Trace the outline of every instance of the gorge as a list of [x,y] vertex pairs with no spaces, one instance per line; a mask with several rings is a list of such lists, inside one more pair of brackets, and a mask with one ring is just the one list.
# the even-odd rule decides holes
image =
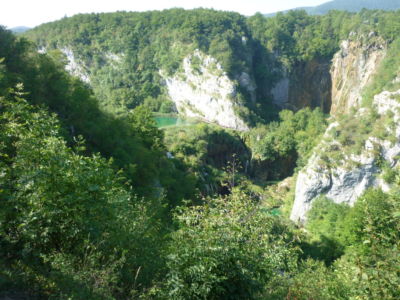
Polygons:
[[363,10],[357,13],[333,11],[323,15],[309,15],[303,10],[284,13],[268,18],[259,13],[246,17],[237,13],[207,9],[186,10],[176,8],[160,11],[80,14],[38,26],[17,36],[0,26],[0,239],[0,299],[235,299],[329,299],[398,299],[400,295],[400,167],[400,11]]

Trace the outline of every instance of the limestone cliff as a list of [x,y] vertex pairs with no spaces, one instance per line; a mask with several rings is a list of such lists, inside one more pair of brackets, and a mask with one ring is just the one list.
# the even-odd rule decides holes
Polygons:
[[[88,63],[78,57],[73,51],[73,47],[69,46],[65,46],[58,49],[65,55],[67,61],[67,65],[66,63],[65,68],[70,74],[79,78],[84,82],[91,84],[91,76],[90,67]],[[105,52],[107,53],[102,53],[102,57],[103,65],[109,65],[114,68],[118,68],[119,64],[121,63],[124,56],[123,54],[117,54],[109,52]],[[46,47],[39,47],[38,52],[41,53],[45,53],[48,51]]]
[[378,36],[372,32],[367,36],[362,34],[358,35],[354,32],[350,34],[349,39],[345,40],[340,43],[340,50],[334,55],[333,59],[315,59],[295,65],[290,73],[284,70],[281,71],[283,77],[275,86],[271,91],[274,103],[283,108],[295,109],[300,109],[306,107],[319,107],[325,112],[333,115],[349,112],[352,107],[359,107],[361,100],[361,93],[364,87],[369,83],[386,54],[387,46],[385,42]]
[[331,105],[331,86],[330,65],[330,61],[325,59],[314,59],[307,62],[298,63],[289,74],[284,69],[281,73],[285,74],[272,90],[273,102],[280,107],[297,110],[305,107],[309,107],[313,108],[320,107],[324,112],[329,113]]
[[79,61],[76,57],[71,47],[64,47],[59,50],[63,52],[66,57],[68,61],[68,63],[65,68],[72,75],[78,77],[83,81],[87,83],[90,83],[90,79],[88,70],[84,63]]
[[292,74],[291,82],[289,92],[289,103],[296,108],[312,107],[310,108],[320,107],[324,112],[328,113],[331,106],[331,77],[329,73],[330,64],[329,60],[323,59],[315,59],[296,66]]
[[[323,195],[337,203],[345,203],[352,205],[365,190],[373,185],[388,190],[388,186],[379,176],[383,164],[387,164],[391,168],[397,165],[400,152],[400,105],[399,101],[400,95],[400,90],[393,92],[384,92],[375,96],[372,108],[362,108],[354,115],[339,122],[335,122],[328,128],[322,141],[304,169],[298,174],[294,204],[291,214],[291,220],[305,222],[307,213],[311,207],[314,199]],[[370,126],[367,133],[365,125]]]
[[[176,106],[179,113],[185,116],[190,117],[198,118],[211,123],[215,123],[227,128],[244,131],[249,129],[245,122],[239,117],[238,109],[242,106],[238,101],[239,88],[246,90],[250,101],[255,102],[256,98],[256,86],[251,76],[245,72],[240,73],[233,79],[229,78],[219,62],[212,57],[203,53],[196,49],[193,53],[185,57],[180,68],[173,76],[167,76],[162,69],[159,73],[164,81],[167,93]],[[92,84],[91,69],[87,62],[79,59],[75,54],[71,46],[60,47],[60,51],[64,53],[67,59],[66,69],[70,74],[78,77],[86,83]],[[118,54],[107,52],[101,54],[102,66],[109,67],[118,71],[121,63],[123,64],[124,54]],[[38,50],[43,53],[47,51],[44,47]]]
[[363,89],[371,80],[381,62],[386,54],[386,43],[372,32],[368,37],[354,37],[355,33],[350,34],[351,39],[342,41],[340,47],[340,51],[336,53],[332,61],[331,73],[332,83],[332,101],[331,114],[348,113],[352,107],[358,108],[361,103],[361,93]]
[[173,102],[175,103],[179,113],[191,117],[199,118],[209,122],[213,122],[225,127],[243,131],[249,129],[245,123],[238,115],[237,110],[240,106],[237,100],[238,89],[239,85],[247,89],[250,94],[254,94],[255,86],[249,75],[243,72],[235,81],[231,80],[225,72],[220,64],[212,57],[198,50],[184,58],[181,69],[174,76],[166,76],[164,72],[160,71],[161,76],[164,77],[168,93]]

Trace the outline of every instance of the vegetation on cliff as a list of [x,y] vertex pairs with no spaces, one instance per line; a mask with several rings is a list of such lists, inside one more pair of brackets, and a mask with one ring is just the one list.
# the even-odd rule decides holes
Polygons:
[[[275,122],[261,124],[246,133],[239,133],[204,124],[196,124],[162,131],[156,128],[151,110],[159,111],[165,102],[157,76],[159,66],[173,72],[186,54],[197,48],[216,57],[232,77],[240,71],[250,72],[258,81],[279,79],[282,74],[273,69],[264,71],[265,61],[289,70],[302,62],[316,58],[328,58],[337,50],[339,38],[348,37],[351,30],[368,34],[373,30],[386,39],[394,53],[398,46],[394,38],[399,31],[397,13],[366,11],[356,15],[334,12],[325,17],[309,17],[301,11],[267,20],[258,15],[247,19],[237,14],[202,10],[189,11],[172,10],[164,12],[80,15],[42,26],[28,34],[48,49],[47,54],[39,54],[35,45],[0,28],[0,215],[0,296],[17,292],[46,299],[399,299],[400,175],[395,167],[386,174],[393,187],[390,193],[372,189],[367,191],[353,207],[335,204],[322,197],[310,212],[309,221],[304,231],[275,210],[276,199],[263,189],[268,180],[280,178],[303,166],[321,137],[328,121],[320,110],[281,111]],[[65,71],[65,57],[51,48],[71,45],[96,78],[91,81],[94,90]],[[276,112],[264,111],[268,103],[268,92],[261,90],[254,105],[265,120]],[[382,65],[390,71],[384,81],[393,79],[398,61],[393,54]],[[103,61],[107,53],[119,55],[123,62],[117,69]],[[112,109],[122,104],[131,109],[118,115],[103,110],[108,104]],[[373,91],[387,86],[387,82],[375,81]],[[357,120],[344,119],[349,131]],[[353,141],[351,134],[342,133],[340,139]],[[279,197],[291,200],[290,188]],[[368,127],[368,123],[358,122],[357,127]],[[262,182],[258,187],[251,180]],[[385,69],[378,72],[385,77]]]
[[[132,108],[142,103],[148,97],[156,98],[163,93],[163,87],[161,83],[160,70],[172,75],[180,68],[183,58],[192,53],[196,48],[213,56],[221,63],[225,71],[233,78],[243,72],[251,72],[251,43],[244,43],[241,39],[249,39],[249,34],[246,25],[246,19],[240,14],[201,9],[190,11],[180,9],[172,10],[137,13],[120,12],[116,13],[81,15],[42,25],[28,32],[27,36],[46,49],[56,49],[69,48],[91,76],[91,85],[102,104],[112,109],[123,107]],[[114,57],[111,61],[106,55]]]
[[[235,98],[239,105],[237,109],[241,117],[251,125],[276,118],[276,112],[273,108],[271,90],[282,77],[296,76],[296,71],[302,64],[312,61],[321,62],[330,60],[339,48],[339,41],[348,38],[351,32],[366,36],[373,32],[390,42],[396,37],[400,24],[397,12],[369,11],[365,10],[357,14],[335,11],[323,16],[309,16],[303,11],[294,11],[271,18],[265,18],[260,14],[247,18],[236,13],[224,12],[202,9],[187,11],[180,9],[137,13],[124,12],[80,15],[45,24],[28,31],[25,35],[37,43],[40,48],[48,51],[59,49],[67,53],[77,66],[80,74],[89,77],[91,86],[102,107],[106,107],[109,111],[122,113],[143,103],[168,103],[168,96],[160,71],[171,75],[181,71],[183,59],[198,49],[216,59],[237,87],[237,92]],[[244,71],[257,85],[255,99],[242,83],[241,76]]]

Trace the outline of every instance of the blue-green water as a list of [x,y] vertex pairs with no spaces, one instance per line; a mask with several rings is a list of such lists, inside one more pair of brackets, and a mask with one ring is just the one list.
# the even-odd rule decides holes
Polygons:
[[274,216],[280,216],[281,214],[281,212],[279,208],[274,208],[270,210],[270,214]]
[[155,116],[154,118],[156,122],[156,126],[159,128],[162,128],[176,126],[189,125],[194,123],[189,121],[189,120],[171,116]]
[[280,216],[282,214],[279,208],[262,208],[261,211],[270,215],[275,216]]

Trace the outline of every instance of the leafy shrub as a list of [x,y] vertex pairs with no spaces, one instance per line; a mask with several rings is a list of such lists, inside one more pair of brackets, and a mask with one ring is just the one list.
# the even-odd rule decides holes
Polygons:
[[178,230],[172,234],[172,239],[169,247],[167,263],[168,272],[165,281],[158,291],[163,299],[256,299],[267,283],[289,268],[295,262],[296,252],[290,244],[290,235],[287,229],[274,217],[267,213],[262,211],[254,204],[248,201],[244,195],[240,193],[233,194],[229,197],[206,200],[203,205],[186,208],[182,208],[176,216]]
[[162,102],[159,112],[164,113],[171,113],[176,112],[176,110],[174,102],[170,101],[167,100],[167,101]]
[[[132,272],[140,267],[142,271],[138,284],[148,284],[152,270],[159,262],[157,252],[160,244],[158,226],[158,214],[164,209],[155,202],[151,204],[152,214],[148,211],[150,203],[139,201],[125,184],[126,179],[112,168],[112,163],[98,155],[86,156],[69,149],[60,134],[60,125],[54,115],[50,115],[42,109],[36,109],[18,96],[22,93],[16,90],[14,99],[1,98],[0,125],[1,129],[0,140],[1,154],[0,160],[2,195],[3,203],[0,214],[1,258],[7,258],[8,269],[17,269],[30,284],[32,289],[36,288],[44,294],[67,295],[89,299],[111,299],[121,293],[127,293],[136,288]],[[82,142],[76,148],[82,150]]]
[[318,144],[319,138],[325,130],[327,124],[323,113],[318,109],[312,111],[308,108],[295,112],[284,110],[280,112],[280,122],[273,122],[265,126],[260,126],[250,131],[248,144],[253,154],[253,159],[260,162],[260,167],[268,168],[272,174],[268,175],[268,179],[280,179],[291,175],[291,173],[296,166],[300,168],[304,166],[312,153],[313,148]]

